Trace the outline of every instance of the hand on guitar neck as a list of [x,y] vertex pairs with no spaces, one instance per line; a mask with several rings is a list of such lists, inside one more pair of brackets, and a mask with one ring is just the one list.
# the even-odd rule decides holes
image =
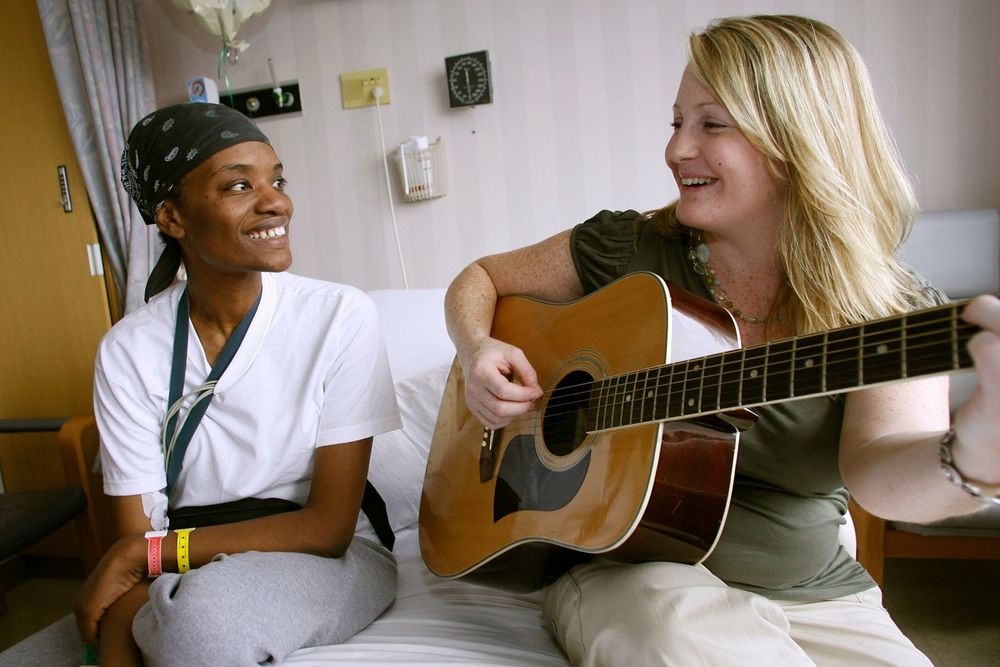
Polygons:
[[978,385],[968,401],[957,410],[953,425],[959,437],[952,448],[956,466],[959,470],[969,471],[969,475],[988,485],[1000,487],[1000,410],[1000,317],[1000,300],[994,296],[984,295],[970,302],[962,314],[962,318],[969,322],[980,326],[981,330],[970,339],[968,349],[978,372]]

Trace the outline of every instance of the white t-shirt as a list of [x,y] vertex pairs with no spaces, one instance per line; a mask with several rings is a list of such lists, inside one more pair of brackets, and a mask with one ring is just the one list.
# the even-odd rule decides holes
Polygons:
[[[171,500],[172,507],[210,505],[248,497],[283,498],[304,504],[308,497],[316,447],[352,442],[402,427],[374,302],[357,288],[280,273],[262,273],[263,290],[258,310],[235,357],[217,384],[213,400],[190,441]],[[101,438],[101,460],[105,491],[110,495],[138,495],[162,490],[166,482],[160,430],[167,406],[177,304],[185,284],[177,284],[116,324],[101,341],[95,367],[95,413]],[[194,327],[190,324],[184,394],[203,383],[211,370]]]

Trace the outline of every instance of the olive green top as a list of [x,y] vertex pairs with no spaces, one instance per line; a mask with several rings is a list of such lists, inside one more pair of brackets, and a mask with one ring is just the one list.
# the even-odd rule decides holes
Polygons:
[[[838,467],[838,450],[844,402],[834,395],[754,407],[760,421],[741,435],[730,509],[720,540],[705,563],[709,570],[732,586],[773,598],[797,601],[828,599],[863,591],[876,585],[869,575],[839,543],[839,529],[846,521],[848,494]],[[604,211],[573,229],[571,240],[572,259],[587,294],[630,272],[648,271],[711,301],[711,295],[686,256],[686,242],[667,238],[634,211],[616,212]]]

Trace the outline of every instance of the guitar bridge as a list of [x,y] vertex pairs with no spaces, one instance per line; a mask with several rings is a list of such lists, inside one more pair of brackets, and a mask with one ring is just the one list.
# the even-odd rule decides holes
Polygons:
[[500,435],[503,429],[495,430],[484,427],[481,440],[481,446],[479,464],[480,482],[483,483],[487,482],[493,478],[496,469],[497,449],[500,439]]

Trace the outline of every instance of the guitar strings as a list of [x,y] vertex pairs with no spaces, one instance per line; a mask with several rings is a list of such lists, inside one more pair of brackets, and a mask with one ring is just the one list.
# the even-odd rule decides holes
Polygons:
[[[741,387],[749,382],[744,376],[764,372],[763,376],[751,377],[756,382],[771,381],[805,371],[822,374],[824,384],[832,384],[846,390],[828,379],[858,378],[859,374],[881,378],[879,370],[898,369],[901,364],[919,362],[923,353],[933,350],[940,352],[941,343],[964,343],[980,328],[950,316],[921,320],[910,316],[902,319],[902,327],[877,329],[880,321],[793,338],[779,340],[747,348],[737,348],[701,358],[681,361],[564,386],[543,392],[542,398],[547,396],[558,400],[560,406],[550,406],[545,415],[551,417],[578,412],[575,407],[585,403],[584,411],[590,412],[590,401],[596,386],[609,387],[613,393],[610,400],[600,402],[599,408],[607,413],[623,408],[622,416],[630,414],[635,403],[644,399],[632,397],[641,382],[646,398],[651,390],[656,403],[663,401],[664,407],[680,407],[680,414],[651,419],[655,421],[700,413],[701,398],[707,394],[721,397],[725,388]],[[696,381],[701,373],[700,389],[696,389],[698,409],[684,412],[684,405],[672,405],[670,395]],[[900,340],[891,334],[908,328],[917,330],[906,340],[907,346],[888,347],[879,352],[879,346],[888,346]],[[793,355],[797,364],[813,359],[828,358],[825,364],[791,367]],[[831,339],[831,335],[849,330],[858,331],[858,336]],[[938,313],[957,310],[959,303],[922,313]],[[529,413],[515,418],[510,425],[537,419]],[[873,350],[879,353],[871,356],[861,368],[858,358]],[[828,357],[846,354],[852,356],[831,363]],[[614,381],[631,388],[631,393],[613,386]],[[646,372],[645,381],[628,380]],[[726,370],[726,364],[739,365],[740,370]],[[722,380],[722,376],[736,374],[738,378]],[[957,369],[952,362],[944,371]],[[914,324],[907,326],[906,319],[917,320]],[[941,333],[947,334],[948,341],[941,341]],[[748,407],[769,401],[763,401],[742,406]],[[560,408],[565,403],[571,403],[569,409]],[[705,376],[705,369],[712,370],[712,375]],[[932,328],[943,323],[948,325],[944,328]],[[816,391],[804,396],[830,392]],[[651,387],[649,382],[652,375],[656,377]],[[848,369],[839,369],[844,364],[850,365]],[[721,408],[706,411],[717,413]],[[831,341],[837,346],[831,351]],[[770,359],[779,355],[777,362]],[[797,398],[794,394],[784,398]]]
[[[544,414],[549,418],[581,411],[589,415],[599,412],[611,423],[589,426],[595,430],[651,421],[662,421],[697,414],[715,412],[843,391],[900,379],[896,374],[885,380],[875,379],[864,383],[856,381],[858,374],[856,367],[839,374],[835,366],[828,366],[823,382],[831,388],[825,390],[817,384],[814,391],[783,394],[778,398],[767,399],[763,378],[754,378],[759,384],[759,400],[733,401],[727,404],[726,399],[740,395],[744,386],[749,382],[743,379],[712,381],[712,376],[702,377],[698,388],[688,392],[694,397],[684,401],[685,388],[698,383],[697,370],[673,373],[666,379],[654,377],[652,384],[648,378],[642,383],[632,383],[630,390],[612,390],[610,401],[597,398],[598,404],[592,407],[589,402],[595,387],[621,376],[588,381],[544,392],[542,396],[559,394],[559,407],[550,402]],[[770,371],[769,376],[773,382],[786,376],[792,378],[796,370],[789,369]],[[511,425],[537,419],[535,415],[528,413],[512,420]],[[877,367],[872,364],[864,375],[878,378]],[[928,374],[958,370],[962,367],[951,365]],[[725,388],[740,388],[731,396],[722,393]],[[679,367],[687,362],[678,362],[660,368]],[[653,402],[648,410],[644,402],[647,398]],[[837,378],[850,378],[851,382],[841,383]],[[640,420],[631,419],[637,410]],[[634,397],[640,390],[645,396]],[[894,369],[900,364],[892,363]],[[711,404],[714,395],[716,404]]]

